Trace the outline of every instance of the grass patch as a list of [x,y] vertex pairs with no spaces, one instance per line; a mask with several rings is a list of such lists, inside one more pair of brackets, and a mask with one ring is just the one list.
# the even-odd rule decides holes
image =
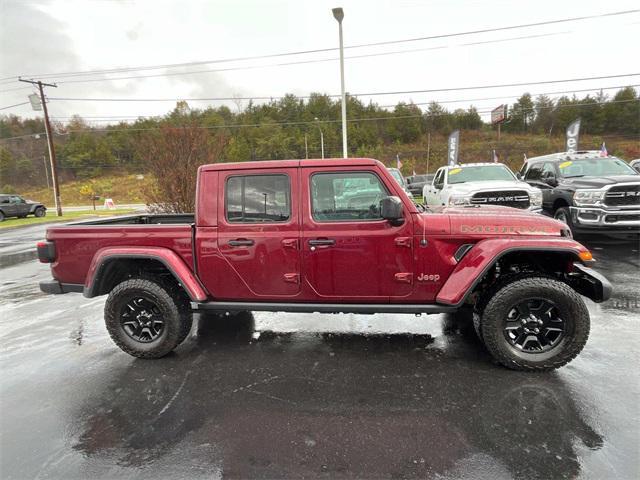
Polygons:
[[86,219],[97,216],[111,216],[127,214],[134,212],[134,209],[117,209],[115,210],[101,210],[91,211],[69,212],[63,212],[63,216],[59,217],[55,214],[55,211],[49,211],[45,217],[39,217],[31,216],[24,218],[7,218],[2,222],[0,224],[0,230],[14,227],[32,225],[46,223],[69,222],[69,221]]
[[[102,199],[96,203],[101,206],[106,198],[112,198],[116,204],[127,204],[146,203],[144,196],[144,188],[150,183],[150,175],[145,175],[143,179],[138,179],[136,175],[115,175],[113,176],[102,176],[94,181],[94,186],[96,193]],[[92,182],[89,180],[78,180],[74,181],[61,183],[60,188],[62,206],[82,206],[91,205],[91,201],[80,193],[81,186]],[[16,193],[28,199],[43,203],[49,208],[53,208],[54,203],[52,189],[37,187],[30,187],[23,189],[17,189]]]

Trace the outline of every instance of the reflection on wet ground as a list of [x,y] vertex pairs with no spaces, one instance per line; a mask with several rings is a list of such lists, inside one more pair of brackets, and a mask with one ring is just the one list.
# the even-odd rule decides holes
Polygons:
[[[525,375],[493,367],[488,360],[478,362],[475,339],[457,336],[450,341],[467,345],[467,354],[452,357],[431,346],[431,336],[288,333],[264,333],[254,340],[252,315],[234,317],[232,328],[217,319],[205,319],[185,349],[163,362],[132,362],[74,416],[79,429],[73,449],[89,457],[110,458],[123,467],[143,467],[161,460],[167,452],[189,443],[184,453],[201,464],[203,458],[217,459],[216,468],[231,478],[321,476],[416,477],[423,478],[438,474],[458,477],[469,466],[468,475],[487,478],[497,472],[516,478],[574,478],[580,471],[575,445],[598,450],[604,439],[579,416],[571,394],[557,376]],[[183,370],[182,375],[166,375],[175,368]],[[186,437],[195,437],[199,443],[185,442]]]
[[638,297],[638,248],[614,246],[598,250],[593,247],[600,269],[617,286],[614,301],[600,306],[589,302],[593,333],[585,350],[572,364],[552,374],[524,374],[496,366],[476,339],[469,324],[451,316],[248,314],[198,317],[187,341],[167,358],[156,361],[135,360],[119,351],[110,341],[102,323],[103,298],[88,300],[76,295],[46,297],[38,292],[37,281],[48,276],[48,268],[31,261],[0,267],[0,428],[0,477],[5,478],[441,478],[495,479],[500,478],[639,478],[640,388],[637,370],[640,310],[624,303]]

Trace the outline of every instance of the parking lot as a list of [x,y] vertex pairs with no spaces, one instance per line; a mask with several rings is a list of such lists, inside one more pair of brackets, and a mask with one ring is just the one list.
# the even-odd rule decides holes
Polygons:
[[631,479],[640,476],[640,380],[639,373],[640,261],[637,244],[587,242],[598,262],[597,267],[615,286],[614,298],[601,306],[587,300],[592,320],[591,338],[582,354],[569,365],[549,375],[513,372],[494,364],[466,325],[459,325],[449,316],[373,315],[257,314],[198,318],[189,337],[172,355],[160,360],[138,360],[124,354],[110,341],[102,320],[103,297],[88,300],[79,295],[46,296],[38,290],[38,281],[50,277],[48,266],[35,262],[34,243],[45,235],[43,226],[3,232],[0,236],[0,352],[1,478],[17,478],[310,478],[614,478]]

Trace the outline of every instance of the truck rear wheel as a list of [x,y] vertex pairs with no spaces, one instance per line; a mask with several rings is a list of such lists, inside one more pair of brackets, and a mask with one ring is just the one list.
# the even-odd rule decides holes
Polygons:
[[567,285],[557,280],[546,277],[531,276],[519,279],[500,288],[488,302],[482,314],[480,329],[485,346],[498,362],[511,369],[530,371],[546,371],[558,368],[566,364],[578,355],[585,345],[589,335],[590,325],[589,313],[581,297]]
[[184,340],[191,328],[192,318],[191,312],[186,310],[185,301],[167,286],[146,278],[132,278],[119,284],[111,291],[105,305],[105,323],[112,340],[126,353],[139,358],[160,358],[171,352]]

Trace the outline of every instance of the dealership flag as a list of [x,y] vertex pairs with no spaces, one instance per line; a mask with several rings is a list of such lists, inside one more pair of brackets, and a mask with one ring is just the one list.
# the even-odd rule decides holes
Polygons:
[[398,153],[396,156],[397,165],[397,169],[401,169],[402,167],[402,162],[400,160],[400,156]]
[[600,156],[602,157],[606,157],[608,156],[608,152],[606,148],[605,142],[603,142],[601,146],[600,152]]
[[581,120],[577,119],[568,126],[566,130],[566,153],[575,153],[578,149],[579,135]]
[[494,163],[498,163],[499,162],[499,158],[497,154],[495,149],[493,149],[492,152],[492,159]]
[[451,133],[448,139],[448,166],[458,165],[459,141],[460,134],[459,130],[455,130],[455,131]]

